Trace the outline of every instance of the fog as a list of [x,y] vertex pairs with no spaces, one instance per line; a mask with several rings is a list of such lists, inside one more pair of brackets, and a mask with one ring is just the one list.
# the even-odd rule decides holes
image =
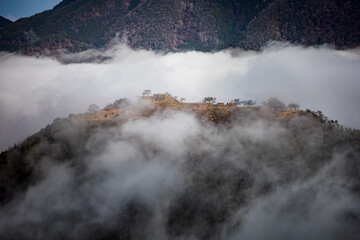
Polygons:
[[[3,150],[43,127],[57,117],[65,117],[69,114],[84,112],[91,103],[96,103],[101,107],[121,97],[133,98],[140,95],[144,89],[151,89],[153,93],[169,92],[176,96],[183,97],[188,101],[199,101],[206,96],[215,96],[219,101],[226,102],[233,98],[252,99],[260,103],[270,97],[276,96],[286,103],[293,102],[299,103],[302,109],[320,110],[331,119],[339,120],[344,126],[360,128],[360,92],[360,53],[359,49],[340,51],[324,46],[315,48],[276,43],[269,44],[262,52],[249,52],[233,49],[212,53],[205,53],[192,51],[180,53],[158,53],[142,50],[133,50],[121,43],[103,52],[90,50],[77,54],[67,54],[60,51],[57,58],[24,56],[7,53],[0,53],[0,149]],[[72,62],[72,64],[63,64],[59,62]]]
[[[360,208],[358,187],[360,183],[359,152],[356,143],[348,142],[341,127],[326,131],[315,119],[306,117],[295,118],[286,123],[243,116],[241,121],[228,126],[217,126],[205,121],[201,121],[192,114],[183,112],[165,111],[143,119],[131,120],[117,126],[88,125],[77,121],[58,120],[25,143],[25,147],[13,151],[5,158],[8,163],[1,162],[8,170],[0,169],[0,176],[5,180],[0,183],[1,197],[7,194],[11,196],[0,208],[0,239],[305,239],[356,239],[360,232],[359,225]],[[21,169],[31,169],[31,176],[24,179]]]
[[[0,155],[0,239],[323,239],[357,239],[360,233],[360,161],[360,133],[322,122],[310,113],[287,121],[275,121],[249,113],[235,113],[230,124],[214,124],[200,119],[190,112],[170,111],[156,112],[151,117],[127,121],[114,125],[102,123],[89,124],[84,122],[56,118],[87,111],[88,105],[95,103],[101,107],[123,97],[134,100],[146,89],[151,89],[153,93],[169,93],[195,103],[207,96],[217,97],[218,102],[227,102],[232,98],[252,99],[260,103],[270,97],[277,97],[286,103],[297,102],[304,109],[320,110],[331,119],[339,120],[345,127],[360,128],[360,53],[359,49],[340,51],[327,46],[305,47],[274,42],[270,44],[259,53],[232,49],[211,53],[194,52],[168,53],[131,49],[123,42],[105,51],[89,50],[75,55],[60,51],[55,57],[32,57],[0,52],[0,151],[18,142],[19,146]],[[124,116],[141,111],[142,105],[132,100]],[[35,132],[39,132],[20,145],[19,142]]]

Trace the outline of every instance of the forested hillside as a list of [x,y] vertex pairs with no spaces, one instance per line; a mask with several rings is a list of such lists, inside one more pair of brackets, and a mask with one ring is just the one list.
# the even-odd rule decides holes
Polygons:
[[148,0],[70,0],[62,2],[52,9],[28,18],[23,18],[8,26],[0,32],[0,50],[11,51],[17,51],[29,54],[38,53],[51,53],[59,49],[65,49],[75,52],[91,48],[104,48],[117,36],[126,37],[129,45],[134,48],[139,48],[169,51],[179,51],[189,49],[208,51],[217,50],[229,47],[238,47],[247,49],[258,50],[271,40],[286,41],[308,45],[325,44],[333,44],[340,48],[351,48],[359,45],[360,33],[360,9],[359,2],[355,0],[340,1],[336,0],[321,1],[309,0],[300,1],[296,0],[188,0],[166,0],[162,1]]

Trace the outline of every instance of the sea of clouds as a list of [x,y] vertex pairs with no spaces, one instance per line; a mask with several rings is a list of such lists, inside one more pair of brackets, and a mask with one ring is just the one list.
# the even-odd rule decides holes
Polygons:
[[84,112],[90,104],[95,103],[102,107],[122,97],[133,98],[140,95],[144,89],[151,89],[154,94],[168,92],[179,97],[183,97],[188,101],[201,101],[204,96],[214,96],[221,102],[227,102],[235,97],[244,100],[253,99],[260,103],[270,97],[277,97],[286,103],[295,102],[299,103],[302,109],[320,110],[331,119],[337,120],[346,127],[360,128],[360,122],[360,76],[360,49],[346,50],[336,50],[328,46],[306,47],[277,43],[270,44],[260,52],[243,51],[238,49],[230,49],[212,53],[206,53],[193,51],[177,53],[165,53],[143,50],[133,50],[121,43],[103,52],[91,50],[76,54],[59,53],[57,57],[33,57],[7,53],[0,53],[0,149],[4,150],[8,147],[22,140],[53,121],[57,117],[65,117],[72,113]]
[[[329,129],[319,125],[316,119],[303,117],[293,119],[285,123],[248,116],[229,126],[217,126],[201,121],[190,113],[166,111],[151,117],[127,122],[116,126],[98,127],[66,120],[58,120],[29,141],[25,151],[16,148],[3,159],[0,192],[7,201],[0,208],[0,238],[5,239],[322,239],[356,239],[359,234],[359,179],[360,171],[358,143],[340,128]],[[76,54],[59,53],[56,57],[32,57],[6,53],[0,53],[0,151],[44,127],[58,117],[65,117],[71,113],[85,112],[90,104],[95,103],[102,107],[122,97],[134,99],[145,89],[151,89],[153,93],[169,93],[197,102],[206,96],[213,96],[223,103],[235,98],[255,100],[259,103],[270,97],[277,97],[287,103],[296,102],[304,109],[321,110],[324,114],[346,126],[359,128],[360,53],[357,49],[342,51],[325,46],[315,48],[273,43],[260,52],[251,52],[232,49],[211,53],[194,52],[166,53],[131,49],[122,43],[104,52],[92,50]],[[32,179],[21,183],[21,169],[31,168]]]

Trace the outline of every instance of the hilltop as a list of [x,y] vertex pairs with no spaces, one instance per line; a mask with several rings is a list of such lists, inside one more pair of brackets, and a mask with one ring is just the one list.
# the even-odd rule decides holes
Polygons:
[[332,44],[339,48],[352,48],[360,45],[360,3],[356,0],[341,1],[337,0],[308,0],[304,1],[290,0],[171,0],[162,1],[147,0],[64,0],[51,10],[45,11],[28,18],[22,18],[0,31],[0,50],[21,52],[27,54],[45,53],[50,54],[60,49],[76,52],[92,48],[107,48],[116,37],[125,38],[127,42],[132,48],[150,49],[168,52],[190,50],[212,51],[232,47],[236,47],[254,50],[260,50],[269,40],[285,41],[307,45]]
[[88,112],[84,114],[76,115],[72,114],[70,119],[92,122],[96,122],[107,121],[116,123],[120,120],[148,118],[159,112],[167,111],[182,111],[194,114],[200,119],[219,124],[230,123],[238,114],[255,115],[262,118],[282,120],[289,119],[305,114],[304,110],[292,109],[285,109],[274,111],[265,106],[238,106],[238,104],[234,102],[225,103],[203,102],[193,102],[191,103],[178,100],[169,94],[155,94],[151,96],[143,96],[139,98],[139,102],[140,110],[134,111],[133,106],[128,103],[126,99],[117,100],[114,104],[110,104],[103,109],[98,109],[95,105],[91,105]]
[[[258,239],[278,239],[286,233],[292,239],[305,229],[311,237],[315,230],[318,236],[328,236],[329,231],[335,239],[355,239],[359,232],[360,134],[359,130],[347,129],[328,119],[319,112],[297,110],[289,111],[267,109],[263,107],[238,107],[235,101],[226,104],[210,102],[202,103],[190,103],[180,102],[166,93],[140,97],[139,101],[130,102],[122,98],[100,110],[96,105],[91,104],[87,113],[56,119],[52,123],[0,155],[0,239],[34,239],[39,238],[53,239],[60,236],[64,239],[145,239],[186,239],[192,236],[197,239],[231,239],[243,234],[259,234]],[[271,216],[271,221],[263,223],[272,230],[253,231],[252,215],[258,222]],[[308,222],[320,223],[318,217],[323,213],[330,222],[320,219],[325,228]]]

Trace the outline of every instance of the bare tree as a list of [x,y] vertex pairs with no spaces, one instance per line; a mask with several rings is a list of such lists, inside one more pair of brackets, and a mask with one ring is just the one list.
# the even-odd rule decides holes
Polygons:
[[300,107],[300,105],[296,103],[290,103],[287,107],[288,109],[293,110],[298,110]]
[[148,96],[152,94],[151,91],[152,90],[147,89],[143,91],[142,95],[144,96]]
[[263,106],[264,105],[270,108],[274,111],[281,111],[285,110],[286,105],[277,98],[273,97],[271,99],[270,97],[267,101],[263,102]]
[[216,101],[216,97],[206,97],[201,101],[204,103],[215,103]]

